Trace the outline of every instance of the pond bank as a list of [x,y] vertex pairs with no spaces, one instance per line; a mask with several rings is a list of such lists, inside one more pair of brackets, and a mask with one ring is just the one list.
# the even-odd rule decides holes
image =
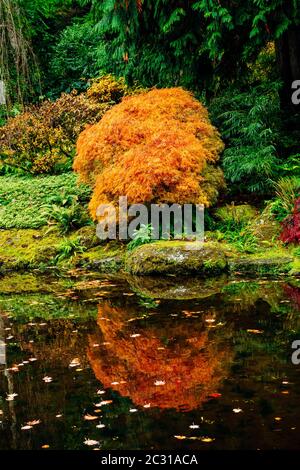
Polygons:
[[40,271],[51,270],[64,271],[75,268],[107,273],[126,272],[138,276],[159,275],[163,276],[172,275],[214,277],[222,274],[255,276],[260,275],[279,275],[300,276],[300,258],[293,249],[284,247],[268,248],[261,247],[254,253],[240,253],[232,245],[223,242],[209,241],[200,246],[193,242],[177,241],[161,241],[141,246],[130,252],[126,252],[126,245],[115,241],[100,244],[96,237],[94,227],[90,226],[78,230],[67,236],[61,236],[58,231],[46,227],[42,229],[22,229],[0,230],[0,273]]

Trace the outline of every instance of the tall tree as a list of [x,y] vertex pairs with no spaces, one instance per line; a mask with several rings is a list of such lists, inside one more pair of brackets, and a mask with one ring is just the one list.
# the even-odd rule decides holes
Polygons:
[[28,94],[29,94],[34,82],[38,77],[38,71],[30,43],[19,2],[15,0],[0,0],[0,79],[5,83],[7,103],[14,100],[22,103]]
[[[164,65],[170,66],[170,60],[174,62],[173,73],[177,74],[177,83],[182,82],[184,76],[196,74],[194,82],[210,70],[221,78],[230,80],[242,75],[249,61],[254,60],[261,48],[268,42],[275,40],[278,70],[283,83],[281,94],[282,108],[292,108],[291,91],[292,82],[300,78],[300,50],[298,46],[300,38],[300,0],[224,0],[80,0],[91,5],[95,16],[98,21],[97,28],[106,34],[118,39],[114,44],[114,59],[120,61],[122,56],[127,69],[134,63],[136,74],[146,49],[154,52],[151,57],[154,61],[161,55],[162,61],[155,64],[167,75]],[[149,62],[148,69],[152,72],[153,68]]]

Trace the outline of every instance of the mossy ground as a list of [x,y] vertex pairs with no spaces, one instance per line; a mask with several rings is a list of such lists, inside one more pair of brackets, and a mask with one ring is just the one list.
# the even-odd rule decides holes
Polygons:
[[[262,229],[267,224],[261,218],[256,209],[246,205],[236,206],[226,206],[217,210],[216,220],[221,219],[222,223],[238,228],[253,216],[250,229],[260,233],[259,243],[249,249],[245,246],[230,242],[218,229],[206,233],[206,242],[202,251],[193,250],[193,245],[189,242],[179,240],[171,241],[161,241],[142,246],[130,252],[126,252],[126,244],[116,241],[100,242],[96,235],[95,225],[91,225],[83,227],[66,235],[62,235],[57,228],[46,225],[38,228],[39,222],[46,224],[45,220],[40,219],[42,207],[47,198],[56,194],[74,194],[79,195],[87,189],[78,187],[76,177],[71,174],[67,176],[32,178],[2,177],[2,189],[0,193],[0,213],[3,227],[0,231],[0,273],[52,269],[65,270],[76,267],[106,273],[124,270],[137,275],[149,274],[164,275],[173,274],[215,276],[224,273],[235,273],[265,275],[290,274],[296,276],[300,274],[300,259],[294,247],[286,248],[278,240],[278,227],[271,222],[268,226],[267,236]],[[64,245],[75,244],[71,251],[64,250]],[[27,285],[34,291],[34,284],[28,279]]]

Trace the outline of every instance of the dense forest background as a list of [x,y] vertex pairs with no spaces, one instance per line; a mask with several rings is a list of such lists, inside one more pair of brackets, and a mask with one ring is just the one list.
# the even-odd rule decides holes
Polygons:
[[[6,84],[9,115],[17,114],[24,104],[35,103],[45,99],[57,100],[63,92],[70,93],[73,89],[84,92],[93,78],[110,73],[117,77],[124,77],[128,86],[154,87],[158,88],[180,86],[192,91],[209,109],[213,123],[219,128],[226,146],[222,159],[222,166],[231,191],[240,194],[269,194],[279,177],[299,174],[299,106],[292,103],[292,83],[300,78],[300,0],[221,0],[0,0],[1,45],[0,70]],[[1,119],[5,122],[5,112]]]

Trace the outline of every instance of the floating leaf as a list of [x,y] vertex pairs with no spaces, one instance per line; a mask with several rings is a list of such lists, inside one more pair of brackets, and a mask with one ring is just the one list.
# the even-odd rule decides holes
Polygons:
[[237,414],[242,412],[243,410],[239,408],[234,408],[232,411]]
[[202,442],[209,443],[214,441],[215,439],[208,437],[202,437],[201,440]]
[[165,381],[161,381],[157,380],[158,381],[155,381],[154,385],[157,386],[161,386],[165,385]]
[[43,380],[45,383],[49,383],[53,381],[52,377],[48,376],[45,376],[43,379]]
[[85,445],[92,446],[99,445],[99,441],[88,439],[87,438],[84,442]]
[[84,416],[84,420],[91,421],[99,419],[97,418],[99,417],[95,416],[87,414],[87,415]]
[[31,421],[27,423],[25,423],[29,426],[34,426],[39,424],[42,422],[39,420],[34,420],[32,421]]

